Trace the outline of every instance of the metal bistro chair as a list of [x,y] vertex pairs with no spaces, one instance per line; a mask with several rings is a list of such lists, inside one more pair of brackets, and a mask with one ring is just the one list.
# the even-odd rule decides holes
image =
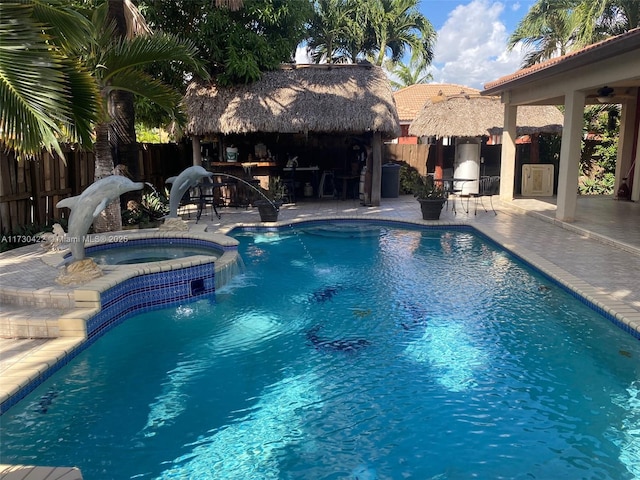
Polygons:
[[191,218],[191,206],[195,206],[199,209],[197,215],[199,219],[200,194],[199,187],[190,187],[183,195],[178,206],[178,210],[177,212],[178,216],[182,216],[186,213],[189,219]]
[[196,224],[200,220],[201,216],[207,205],[211,206],[217,218],[220,220],[221,216],[217,209],[217,202],[220,198],[221,195],[215,196],[215,189],[223,186],[223,183],[214,182],[211,178],[204,178],[198,186],[198,196],[199,194],[198,209],[196,219]]
[[499,193],[500,183],[500,176],[482,176],[479,182],[479,191],[476,196],[475,209],[475,215],[477,215],[478,199],[485,212],[488,211],[483,203],[483,197],[488,196],[490,200],[491,208],[495,215],[497,214],[492,202],[492,196]]

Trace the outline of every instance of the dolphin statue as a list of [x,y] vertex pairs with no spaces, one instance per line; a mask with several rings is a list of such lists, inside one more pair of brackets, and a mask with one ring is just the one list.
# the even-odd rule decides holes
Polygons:
[[112,175],[96,181],[86,189],[80,195],[67,198],[60,201],[56,204],[57,208],[67,207],[71,211],[69,216],[67,241],[70,242],[70,249],[74,261],[83,260],[85,256],[84,239],[94,219],[105,209],[108,204],[119,198],[121,194],[131,191],[140,190],[144,187],[144,183],[131,181],[128,177]]
[[201,166],[192,166],[185,169],[176,177],[171,177],[166,180],[166,183],[171,183],[172,185],[169,196],[170,202],[170,211],[167,218],[178,218],[177,210],[184,193],[190,188],[196,186],[202,178],[212,176],[214,172],[209,172]]

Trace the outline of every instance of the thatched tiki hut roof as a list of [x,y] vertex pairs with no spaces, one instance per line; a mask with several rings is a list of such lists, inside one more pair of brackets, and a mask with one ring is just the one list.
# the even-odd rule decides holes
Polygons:
[[189,86],[184,101],[188,117],[187,133],[194,135],[266,132],[291,133],[307,132],[328,133],[353,133],[376,132],[392,137],[398,136],[400,130],[398,116],[388,80],[381,68],[370,65],[356,64],[352,65],[284,65],[278,70],[264,73],[262,78],[254,83],[224,88],[211,84],[194,83]]
[[[474,137],[501,134],[503,127],[504,107],[499,98],[479,95],[457,95],[446,97],[435,97],[427,101],[418,115],[409,128],[409,133],[416,136],[457,137]],[[517,135],[529,135],[539,133],[562,133],[563,115],[556,106],[545,106],[522,106],[518,108],[517,117]]]
[[[363,136],[370,139],[371,150],[367,160],[367,177],[365,181],[365,203],[379,206],[381,189],[382,136],[394,138],[400,134],[400,126],[395,103],[388,79],[381,68],[367,63],[342,65],[283,65],[280,69],[264,73],[261,79],[253,83],[224,88],[212,83],[191,83],[183,100],[188,117],[187,132],[195,143],[197,137],[215,134],[249,134],[253,133],[304,134],[333,134]],[[198,163],[195,151],[194,147],[194,163]]]

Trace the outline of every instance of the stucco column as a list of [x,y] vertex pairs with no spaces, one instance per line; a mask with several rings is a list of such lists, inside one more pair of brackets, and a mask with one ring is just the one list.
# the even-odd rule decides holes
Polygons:
[[638,159],[640,156],[640,122],[636,122],[637,128],[639,130],[637,134],[637,139],[635,151],[635,164],[633,172],[633,180],[631,185],[631,200],[636,201],[634,202],[640,201],[640,168],[638,163]]
[[504,124],[502,138],[500,181],[500,200],[511,201],[514,197],[514,189],[516,158],[516,128],[517,106],[504,103]]
[[585,104],[585,93],[578,91],[572,91],[565,94],[565,111],[559,165],[559,171],[557,201],[556,219],[569,222],[573,221],[575,217],[577,198],[579,167],[583,126],[583,119]]
[[381,168],[382,164],[382,140],[380,132],[374,132],[372,142],[372,177],[371,200],[371,206],[379,206],[381,197],[381,176],[382,172]]
[[[636,117],[638,113],[638,106],[636,101],[627,101],[622,104],[618,145],[616,163],[615,176],[614,197],[624,178],[628,175],[634,160],[634,150],[638,152],[634,143],[638,140],[636,136]],[[635,187],[632,190],[632,196],[634,200],[638,200],[639,193]],[[631,179],[627,179],[627,185],[632,188]],[[634,175],[634,184],[636,180],[636,175]]]
[[192,142],[193,158],[193,165],[198,165],[198,166],[202,164],[202,158],[200,142],[201,136],[193,135],[191,138]]

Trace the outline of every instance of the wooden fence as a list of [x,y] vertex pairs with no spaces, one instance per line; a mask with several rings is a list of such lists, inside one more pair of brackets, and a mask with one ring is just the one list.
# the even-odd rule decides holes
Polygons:
[[430,152],[430,145],[422,144],[385,144],[383,152],[383,162],[404,162],[413,167],[416,168],[421,175],[427,175],[427,164]]
[[[62,199],[79,194],[94,181],[94,153],[68,148],[64,148],[66,162],[45,152],[32,160],[18,160],[12,152],[0,152],[0,233],[4,235],[21,231],[26,227],[33,224],[41,226],[50,225],[68,214],[68,209],[57,209],[55,204]],[[164,180],[170,176],[175,175],[191,164],[191,145],[181,144],[140,144],[139,155],[139,167],[140,177],[134,180],[148,182],[159,188],[164,187]]]

